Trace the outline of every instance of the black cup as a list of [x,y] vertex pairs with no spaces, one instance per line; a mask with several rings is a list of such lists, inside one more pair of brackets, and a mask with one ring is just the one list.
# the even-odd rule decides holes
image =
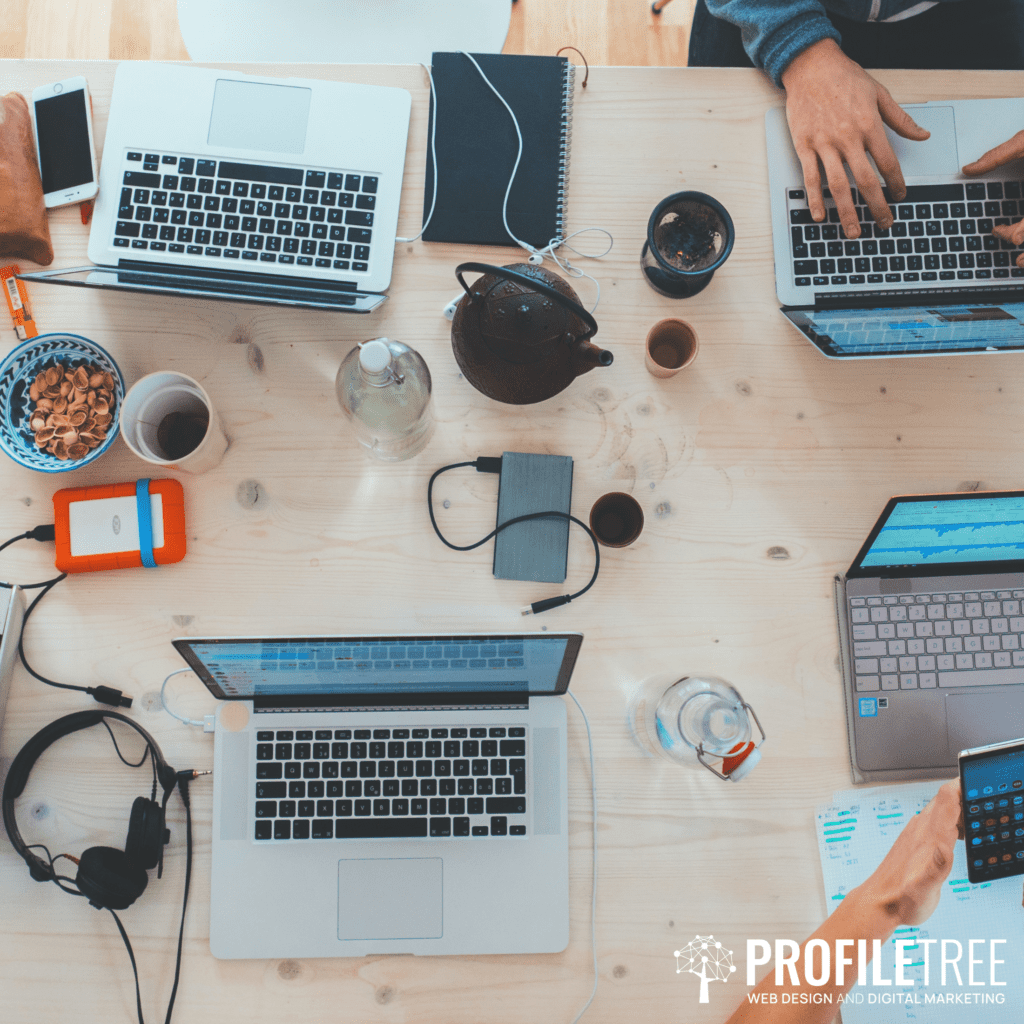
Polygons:
[[662,295],[674,298],[692,297],[704,289],[731,252],[735,239],[735,230],[729,213],[717,200],[701,192],[689,191],[669,195],[656,206],[650,217],[646,239],[641,257],[641,267],[650,286]]
[[601,544],[610,547],[625,547],[637,540],[643,530],[644,518],[640,505],[631,495],[621,492],[613,492],[600,497],[592,508],[590,518],[590,527]]

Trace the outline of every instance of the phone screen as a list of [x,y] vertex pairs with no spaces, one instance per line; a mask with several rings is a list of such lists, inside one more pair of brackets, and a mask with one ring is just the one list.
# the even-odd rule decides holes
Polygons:
[[93,182],[93,173],[87,116],[85,90],[77,89],[35,102],[35,112],[43,190],[46,195]]
[[964,824],[969,878],[971,882],[986,881],[1024,873],[1024,742],[1011,748],[960,758],[961,780],[964,808]]

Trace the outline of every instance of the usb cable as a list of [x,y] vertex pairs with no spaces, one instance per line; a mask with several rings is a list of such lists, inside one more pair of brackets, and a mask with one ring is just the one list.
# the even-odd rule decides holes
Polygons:
[[480,457],[473,461],[462,462],[442,467],[433,473],[428,483],[427,493],[428,509],[431,524],[438,538],[450,549],[458,551],[470,551],[484,544],[503,530],[518,523],[543,518],[559,518],[566,519],[580,526],[587,534],[593,543],[595,558],[593,574],[586,585],[574,593],[536,601],[520,610],[523,616],[538,614],[569,603],[585,594],[596,582],[600,566],[600,555],[597,539],[587,524],[568,513],[561,511],[550,511],[530,513],[512,518],[501,524],[477,542],[466,545],[454,545],[442,534],[437,524],[432,503],[432,490],[435,481],[440,474],[452,469],[472,466],[480,473],[501,473],[502,457]]

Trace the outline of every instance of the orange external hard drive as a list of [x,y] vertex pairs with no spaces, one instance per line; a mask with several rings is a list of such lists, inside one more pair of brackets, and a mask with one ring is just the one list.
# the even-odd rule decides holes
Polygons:
[[137,567],[152,567],[182,561],[186,552],[186,543],[183,490],[180,483],[173,479],[155,480],[142,479],[131,483],[62,489],[54,494],[56,566],[61,572],[74,573]]

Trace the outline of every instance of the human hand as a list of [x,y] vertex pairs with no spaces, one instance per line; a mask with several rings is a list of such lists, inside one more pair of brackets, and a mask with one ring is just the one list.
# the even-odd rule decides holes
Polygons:
[[782,79],[787,95],[787,117],[794,146],[802,165],[809,206],[814,221],[823,221],[825,213],[819,164],[820,159],[847,238],[855,239],[861,234],[844,165],[848,164],[860,191],[879,227],[888,228],[894,219],[877,176],[868,159],[869,152],[889,188],[893,202],[898,202],[907,194],[901,169],[883,128],[883,123],[905,138],[922,142],[930,136],[894,101],[888,90],[842,53],[834,39],[823,39],[801,52],[783,72]]
[[[1024,131],[1020,131],[1006,142],[990,150],[977,160],[963,167],[963,174],[970,176],[980,175],[1013,160],[1024,158]],[[993,234],[1003,240],[1012,243],[1019,248],[1024,248],[1024,219],[1015,224],[994,226]],[[1017,266],[1024,269],[1024,255],[1017,257]]]
[[942,786],[927,807],[909,821],[878,868],[859,889],[859,895],[869,900],[874,906],[898,925],[919,924],[928,918],[938,904],[942,884],[952,868],[955,842],[964,835],[959,780],[952,780]]

